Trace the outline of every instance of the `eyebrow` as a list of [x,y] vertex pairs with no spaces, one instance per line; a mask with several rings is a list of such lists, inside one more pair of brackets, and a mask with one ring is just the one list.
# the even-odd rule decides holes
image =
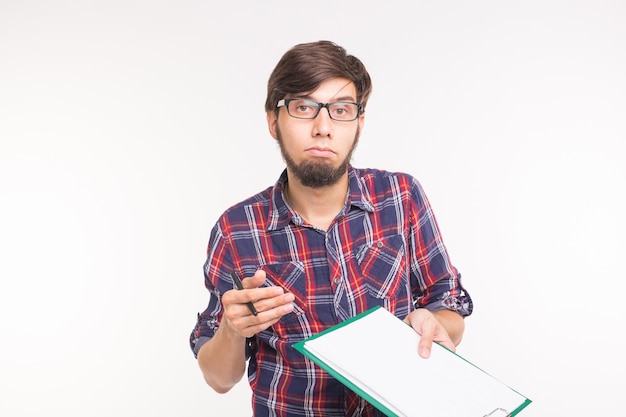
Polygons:
[[[346,96],[342,96],[334,98],[330,101],[328,102],[356,102],[355,98],[353,96],[347,95]],[[291,98],[296,99],[304,99],[316,102],[319,102],[310,95],[298,95]]]

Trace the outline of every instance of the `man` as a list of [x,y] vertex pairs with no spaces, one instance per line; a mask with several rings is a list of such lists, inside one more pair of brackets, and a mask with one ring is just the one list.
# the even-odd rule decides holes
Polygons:
[[[427,358],[434,340],[454,351],[464,332],[464,317],[472,313],[472,300],[460,284],[460,275],[451,264],[428,201],[416,179],[406,174],[351,167],[350,161],[365,120],[364,111],[372,88],[370,76],[361,61],[330,41],[321,41],[294,46],[283,55],[270,77],[265,107],[269,132],[278,143],[287,166],[275,185],[225,211],[212,230],[204,270],[210,297],[207,309],[200,315],[189,340],[206,382],[218,393],[225,393],[241,380],[248,360],[248,377],[252,392],[254,416],[378,416],[382,414],[296,351],[292,344],[378,305],[385,308],[410,324],[421,337],[417,354]],[[242,290],[236,290],[232,273],[244,278]]]

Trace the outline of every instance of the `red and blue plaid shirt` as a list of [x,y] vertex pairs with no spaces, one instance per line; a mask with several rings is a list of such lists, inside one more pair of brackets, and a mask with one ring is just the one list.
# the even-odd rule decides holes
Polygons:
[[293,344],[375,306],[382,306],[403,320],[414,308],[423,307],[433,311],[449,308],[465,317],[472,313],[472,299],[460,284],[460,275],[450,261],[429,203],[418,181],[410,175],[349,167],[349,188],[344,208],[326,231],[310,225],[286,203],[283,192],[287,178],[285,170],[274,186],[228,209],[220,218],[211,233],[205,266],[205,284],[210,293],[208,308],[200,314],[190,338],[191,347],[196,355],[200,347],[214,335],[222,317],[221,294],[235,288],[229,274],[233,271],[243,277],[249,277],[259,268],[267,272],[266,285],[280,286],[295,295],[294,310],[272,326],[248,340],[248,377],[252,392],[252,408],[256,417],[273,416],[383,416],[380,412],[292,348]]

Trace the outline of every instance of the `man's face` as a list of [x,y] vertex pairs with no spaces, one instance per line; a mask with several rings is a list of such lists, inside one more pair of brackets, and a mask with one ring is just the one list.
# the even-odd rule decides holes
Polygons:
[[[290,116],[285,108],[280,108],[278,116],[272,111],[267,113],[268,125],[271,134],[279,143],[282,155],[287,165],[288,173],[306,186],[317,188],[336,184],[347,172],[347,167],[358,142],[358,138],[364,121],[363,113],[354,121],[337,121],[331,119],[327,110],[323,107],[315,119],[298,119]],[[346,79],[340,78],[332,78],[324,82],[313,92],[296,96],[323,103],[347,101],[356,103],[356,89],[353,83]]]

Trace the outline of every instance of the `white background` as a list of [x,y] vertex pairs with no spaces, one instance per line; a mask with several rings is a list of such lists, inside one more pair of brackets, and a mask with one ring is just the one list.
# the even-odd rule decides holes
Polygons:
[[405,171],[417,176],[429,196],[453,260],[476,304],[458,352],[533,400],[524,417],[614,415],[623,411],[624,335],[624,282],[626,95],[626,3],[617,0],[447,1],[386,2],[370,0],[297,2],[279,1],[55,1],[1,0],[0,11],[0,415],[5,416],[243,416],[250,415],[246,380],[227,395],[214,394],[204,383],[188,345],[188,336],[208,297],[203,285],[202,268],[210,228],[226,207],[274,183],[283,167],[276,144],[267,132],[263,107],[267,77],[282,54],[294,44],[322,39],[334,40],[364,61],[375,84],[354,165]]

